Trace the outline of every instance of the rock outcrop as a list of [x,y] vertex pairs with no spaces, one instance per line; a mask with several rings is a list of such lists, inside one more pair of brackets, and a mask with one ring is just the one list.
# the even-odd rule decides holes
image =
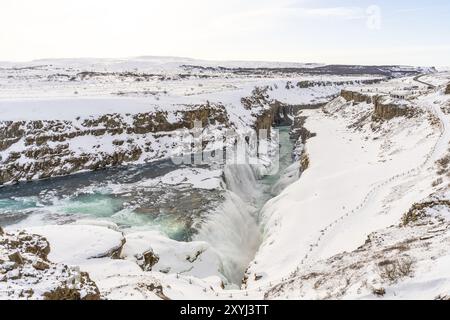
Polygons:
[[374,110],[373,119],[378,120],[389,120],[396,117],[407,116],[411,116],[413,113],[413,109],[406,102],[400,101],[395,100],[384,96],[377,96],[374,102],[375,107]]
[[[252,113],[256,118],[256,120],[254,128],[257,130],[262,129],[266,129],[270,132],[271,126],[290,126],[293,122],[293,115],[304,106],[290,105],[270,98],[268,91],[271,87],[257,88],[252,91],[252,95],[241,99],[242,105],[247,109],[257,111]],[[314,108],[314,105],[310,106]],[[303,107],[309,107],[308,105]]]
[[317,135],[304,127],[304,124],[307,118],[303,116],[297,116],[294,118],[294,122],[291,128],[290,134],[290,138],[296,141],[300,139],[301,143],[305,143],[307,139],[308,139]]
[[355,91],[347,90],[341,90],[341,96],[347,101],[352,101],[355,103],[365,103],[374,105],[373,120],[389,120],[395,117],[407,116],[411,116],[413,113],[413,108],[410,107],[407,101],[400,99],[395,99],[390,97],[386,95],[374,95]]
[[300,172],[303,172],[309,168],[310,162],[308,154],[306,152],[302,152],[300,159]]
[[408,212],[403,215],[401,225],[406,226],[412,223],[414,223],[423,218],[427,216],[427,210],[437,207],[441,206],[446,207],[450,210],[450,200],[442,199],[441,200],[425,201],[427,202],[416,203],[412,206]]
[[267,130],[268,134],[270,135],[271,130],[273,122],[273,114],[271,109],[267,109],[256,117],[256,122],[255,120],[254,128],[257,132],[259,135],[260,130]]
[[356,103],[360,103],[364,102],[369,104],[374,102],[374,96],[366,94],[361,92],[348,90],[341,90],[341,95],[344,99],[348,101],[352,101]]
[[282,103],[279,101],[275,100],[273,101],[266,101],[264,105],[266,106],[261,114],[255,114],[256,118],[255,127],[256,130],[262,129],[266,129],[270,132],[271,126],[289,126],[293,124],[293,115],[296,110],[296,106],[294,106]]
[[0,298],[17,299],[73,300],[96,300],[100,299],[100,292],[96,285],[90,278],[88,274],[77,269],[68,266],[64,264],[57,264],[49,261],[47,257],[50,251],[50,247],[48,241],[44,238],[40,236],[27,233],[22,231],[14,234],[10,234],[0,230]]
[[272,126],[274,117],[274,109],[273,105],[277,102],[272,101],[267,93],[268,87],[261,88],[257,87],[251,92],[253,93],[249,96],[241,99],[241,103],[246,110],[252,110],[251,114],[255,117],[256,121],[253,125],[253,129],[259,132],[259,130],[267,130],[270,134],[270,130]]
[[446,88],[445,93],[446,94],[450,94],[450,83],[449,83]]
[[271,107],[272,109],[273,121],[273,125],[282,126],[288,126],[292,125],[293,121],[292,120],[295,107],[296,106],[287,105],[282,103],[278,101],[274,102]]
[[154,251],[150,249],[141,254],[136,254],[135,256],[137,264],[140,266],[143,271],[151,271],[154,265],[156,265],[159,261],[159,256],[153,252]]

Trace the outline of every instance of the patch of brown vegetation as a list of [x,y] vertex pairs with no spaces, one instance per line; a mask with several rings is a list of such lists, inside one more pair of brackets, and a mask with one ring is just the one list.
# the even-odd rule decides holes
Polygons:
[[432,208],[436,206],[446,206],[450,208],[450,200],[436,200],[434,201],[430,201],[419,203],[414,204],[408,212],[403,215],[401,224],[402,226],[406,226],[409,224],[417,222],[417,221],[426,216],[426,210]]

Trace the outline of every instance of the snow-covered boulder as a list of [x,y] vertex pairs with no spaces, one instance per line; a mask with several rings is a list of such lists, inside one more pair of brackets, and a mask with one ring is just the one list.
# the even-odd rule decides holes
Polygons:
[[6,233],[0,229],[0,300],[5,299],[35,299],[58,300],[95,300],[100,298],[100,293],[96,285],[90,278],[88,274],[75,267],[70,267],[65,264],[52,262],[48,260],[48,255],[51,250],[48,241],[41,236],[21,231],[13,233]]
[[172,240],[158,232],[154,231],[143,231],[141,232],[136,232],[126,235],[126,242],[122,251],[121,257],[128,260],[134,261],[146,271],[153,271],[165,273],[189,275],[200,278],[204,278],[216,275],[221,272],[221,260],[214,250],[205,242],[198,241],[188,242],[181,242]]
[[71,265],[78,265],[90,259],[108,257],[119,257],[123,246],[126,241],[122,233],[104,227],[88,225],[50,225],[46,226],[29,228],[26,231],[44,236],[49,242],[51,246],[51,250],[49,254],[49,260],[59,263],[65,263]]

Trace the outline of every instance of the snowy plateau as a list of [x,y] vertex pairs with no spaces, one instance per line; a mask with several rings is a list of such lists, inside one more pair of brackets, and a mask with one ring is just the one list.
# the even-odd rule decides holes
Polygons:
[[[258,62],[219,62],[167,57],[141,57],[129,59],[61,59],[16,63],[0,62],[0,299],[389,299],[450,299],[450,72],[423,67],[334,65]],[[223,133],[231,129],[237,137],[246,137],[250,130],[266,130],[268,154],[254,164],[181,164],[171,160],[183,153],[179,132],[196,131],[196,123],[202,127],[192,141],[203,141],[192,153],[221,150]]]

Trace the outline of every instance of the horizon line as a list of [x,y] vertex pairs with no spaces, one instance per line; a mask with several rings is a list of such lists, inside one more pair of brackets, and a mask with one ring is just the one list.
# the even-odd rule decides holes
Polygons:
[[154,59],[159,58],[174,59],[198,61],[210,62],[214,62],[218,63],[222,62],[245,63],[264,63],[297,64],[326,65],[372,66],[399,66],[408,67],[449,68],[450,66],[440,65],[422,65],[400,64],[366,64],[338,63],[316,62],[286,61],[288,60],[269,60],[257,59],[253,60],[241,59],[232,59],[228,60],[224,59],[210,59],[171,55],[136,55],[138,56],[118,57],[100,57],[90,56],[68,57],[53,57],[39,58],[28,60],[0,60],[0,63],[35,63],[41,61],[76,60],[124,60],[124,61],[136,59]]

